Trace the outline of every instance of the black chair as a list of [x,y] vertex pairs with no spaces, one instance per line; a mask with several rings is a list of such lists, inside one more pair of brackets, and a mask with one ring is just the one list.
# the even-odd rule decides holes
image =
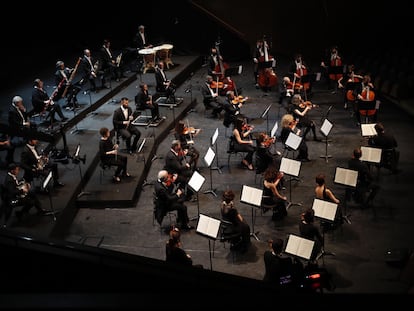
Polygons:
[[227,151],[228,157],[227,165],[229,170],[229,173],[231,173],[230,160],[232,155],[242,155],[246,153],[245,151],[236,151],[235,148],[235,144],[236,144],[234,136],[232,134],[229,139],[228,147]]
[[[223,247],[226,248],[226,244],[227,242],[230,246],[230,250],[232,253],[232,259],[234,263],[235,256],[235,252],[233,251],[237,246],[239,244],[242,242],[242,236],[240,232],[236,232],[234,229],[234,225],[230,222],[224,219],[221,219],[220,227],[219,232],[219,240],[222,244],[223,242]],[[213,255],[214,253],[214,246],[213,248]]]
[[[162,234],[164,228],[165,233],[167,230],[168,232],[171,227],[176,225],[176,222],[177,216],[175,211],[166,211],[160,207],[159,200],[159,199],[155,192],[153,194],[153,226],[155,226],[157,222],[158,226],[159,224],[160,233]],[[165,226],[164,221],[165,218],[169,219],[168,226]]]

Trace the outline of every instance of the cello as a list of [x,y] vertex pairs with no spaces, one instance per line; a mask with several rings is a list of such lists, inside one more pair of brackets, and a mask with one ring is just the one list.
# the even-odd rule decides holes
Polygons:
[[[259,74],[258,81],[259,86],[264,90],[268,90],[278,84],[278,78],[272,67],[264,67],[266,68],[262,68]],[[266,64],[270,60],[267,47],[269,47],[268,46],[265,40],[263,40],[263,48],[264,52],[263,61]]]

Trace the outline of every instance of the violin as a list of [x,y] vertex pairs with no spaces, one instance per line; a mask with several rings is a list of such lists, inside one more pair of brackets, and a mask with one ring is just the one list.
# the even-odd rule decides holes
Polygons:
[[242,103],[248,99],[248,97],[244,97],[240,95],[239,96],[235,96],[233,100],[232,98],[232,104],[235,105],[241,103]]
[[245,131],[251,131],[255,128],[254,127],[253,125],[250,125],[246,123],[242,126],[242,130]]
[[168,173],[166,180],[164,182],[167,187],[169,187],[174,183],[177,178],[177,174],[174,174]]
[[299,107],[303,108],[305,107],[307,107],[314,108],[319,106],[311,103],[313,102],[309,101],[302,101],[299,105]]
[[215,89],[222,89],[224,86],[224,82],[218,81],[212,81],[210,85],[210,88]]
[[267,136],[267,138],[266,136],[262,143],[263,146],[267,148],[271,146],[275,141],[275,137],[271,137]]

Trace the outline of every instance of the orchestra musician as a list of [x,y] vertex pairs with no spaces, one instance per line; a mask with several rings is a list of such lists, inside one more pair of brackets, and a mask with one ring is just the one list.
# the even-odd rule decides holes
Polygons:
[[187,207],[184,203],[184,193],[183,189],[178,187],[174,187],[176,175],[170,173],[166,170],[160,170],[157,176],[157,180],[154,185],[154,189],[156,198],[155,216],[158,223],[161,224],[164,217],[168,211],[177,210],[177,224],[180,229],[185,230],[190,230],[195,228],[189,224],[189,219],[187,211]]
[[239,115],[234,122],[234,126],[232,139],[234,142],[234,151],[239,152],[245,152],[246,154],[241,163],[245,167],[250,170],[254,170],[253,163],[253,156],[256,149],[251,138],[251,134],[254,127],[246,123],[246,119],[240,115]]
[[61,122],[64,122],[68,120],[68,118],[64,116],[60,106],[58,103],[55,103],[54,95],[57,93],[58,89],[57,88],[53,94],[50,97],[44,89],[44,81],[38,78],[34,80],[34,86],[33,86],[31,99],[33,108],[28,114],[31,116],[37,113],[42,113],[47,111],[49,112],[51,125],[55,122],[55,113],[60,117]]
[[122,77],[122,68],[120,63],[122,59],[122,53],[121,53],[116,56],[114,54],[112,50],[111,49],[111,41],[107,39],[105,39],[101,48],[100,47],[100,52],[101,70],[104,72],[109,71],[111,79],[113,79],[117,81],[115,82],[119,82]]
[[176,124],[175,131],[174,135],[176,140],[179,140],[182,148],[190,159],[188,162],[192,171],[198,170],[198,161],[200,156],[200,152],[194,147],[194,142],[193,138],[198,135],[201,129],[196,129],[185,125],[184,120],[179,120]]
[[314,141],[321,141],[316,134],[316,126],[314,121],[309,118],[308,114],[310,110],[316,106],[309,101],[304,101],[300,94],[294,94],[291,101],[292,106],[291,110],[293,115],[297,122],[297,126],[303,129],[303,132],[302,136],[305,141],[307,135],[311,129],[312,131]]
[[[297,134],[295,135],[302,136],[302,132],[297,126],[297,122],[292,114],[286,114],[282,116],[281,123],[281,127],[282,127],[280,136],[281,138],[282,143],[286,146],[286,141],[290,133]],[[308,157],[308,148],[305,140],[302,138],[298,148],[298,155],[295,160],[299,160],[302,162],[308,162],[310,161]]]
[[118,144],[114,144],[110,138],[110,132],[108,128],[102,127],[99,131],[101,138],[99,142],[99,152],[101,163],[104,165],[112,166],[116,166],[116,170],[113,177],[113,181],[118,184],[121,180],[121,177],[130,177],[130,175],[127,171],[128,158],[124,155],[118,154],[118,150],[119,146]]
[[344,90],[344,109],[347,109],[349,105],[352,105],[353,111],[355,111],[355,105],[357,98],[357,84],[363,80],[363,76],[359,75],[355,73],[355,66],[352,64],[348,64],[347,68],[342,77],[338,79],[337,83],[339,88]]
[[336,93],[336,87],[338,86],[337,81],[343,77],[343,73],[344,69],[343,67],[344,63],[344,60],[341,54],[340,54],[337,46],[332,46],[329,50],[325,59],[321,61],[321,66],[325,71],[325,75],[329,88],[332,89],[332,85],[335,89],[332,93]]
[[271,147],[276,143],[276,137],[271,137],[265,132],[260,132],[257,137],[256,164],[256,173],[263,173],[267,168],[271,166],[278,167],[280,166],[281,158],[281,152],[271,153]]
[[[55,102],[58,102],[63,96],[64,92],[66,88],[66,94],[64,94],[66,98],[66,103],[64,107],[71,110],[79,108],[77,97],[76,97],[82,87],[82,80],[78,81],[75,83],[69,78],[73,78],[76,73],[78,67],[72,68],[65,67],[65,63],[62,61],[58,61],[56,64],[56,70],[54,75],[55,79],[55,85],[58,90],[57,94],[54,98]],[[79,65],[79,61],[77,64]]]
[[209,54],[207,62],[208,66],[207,65],[208,70],[207,74],[212,76],[214,77],[217,75],[224,75],[224,72],[221,72],[220,63],[223,62],[223,57],[219,54],[216,46],[210,49],[210,54]]
[[211,117],[214,118],[219,118],[221,112],[224,108],[220,98],[219,97],[218,89],[216,88],[212,88],[212,85],[214,81],[212,76],[207,74],[205,83],[201,86],[201,93],[203,97],[203,102],[206,109],[212,109],[212,112]]
[[281,104],[282,105],[284,100],[286,100],[289,102],[291,101],[291,97],[295,94],[298,94],[303,87],[300,83],[295,83],[295,85],[293,85],[293,83],[289,77],[285,76],[284,78],[283,76],[282,82],[280,85],[280,91],[279,104]]
[[[366,102],[374,102],[376,98],[376,91],[372,82],[371,81],[371,75],[365,74],[362,79],[361,83],[358,83],[356,90],[357,98],[356,106],[358,111],[355,111],[356,121],[357,119],[357,125],[361,125],[361,115],[360,111],[362,106],[361,103]],[[377,108],[370,110],[366,110],[366,114],[372,116],[372,122],[375,123],[377,122]]]
[[253,54],[253,59],[254,67],[253,74],[254,72],[255,85],[258,90],[259,86],[259,75],[260,71],[266,68],[271,67],[275,67],[275,62],[274,58],[270,54],[270,47],[265,39],[266,38],[261,38],[256,41],[256,45]]
[[24,147],[21,154],[21,166],[24,170],[24,178],[26,182],[30,183],[37,177],[43,176],[47,176],[51,170],[52,173],[53,182],[53,187],[62,187],[65,185],[59,181],[59,175],[57,163],[56,163],[47,155],[37,149],[39,141],[33,137],[29,137],[27,143]]
[[175,84],[170,80],[168,79],[164,70],[164,63],[163,61],[159,61],[156,66],[155,69],[156,91],[162,93],[166,95],[167,99],[171,99],[175,100],[174,95],[176,88]]
[[144,25],[139,25],[138,30],[138,31],[134,37],[133,40],[134,47],[137,49],[151,48],[153,46],[152,45],[149,41]]
[[307,62],[303,59],[302,54],[299,53],[295,54],[294,59],[291,63],[289,67],[289,72],[292,76],[294,83],[300,83],[303,87],[304,92],[308,97],[311,93],[312,89],[312,84],[309,75],[311,73],[311,69]]
[[159,121],[161,118],[159,114],[159,107],[158,103],[152,100],[152,96],[149,92],[148,88],[148,84],[142,82],[139,86],[139,91],[137,95],[135,96],[135,100],[136,110],[140,110],[149,109],[151,110],[151,116],[153,121]]
[[23,205],[22,209],[15,212],[15,214],[19,221],[21,220],[24,215],[28,214],[31,209],[34,208],[37,210],[37,215],[47,215],[51,213],[47,211],[41,207],[41,203],[32,189],[30,184],[24,180],[19,180],[20,166],[15,163],[11,163],[8,167],[8,171],[5,177],[3,184],[4,188],[5,202],[4,202],[6,210],[5,211],[4,226],[8,226],[8,221],[12,213],[12,209],[16,206]]
[[99,77],[101,81],[101,89],[106,88],[110,88],[105,85],[105,81],[104,76],[101,70],[101,65],[98,59],[92,56],[90,49],[86,49],[82,52],[84,53],[80,64],[80,71],[82,78],[82,83],[86,83],[88,80],[90,84],[90,91],[99,92],[95,82],[95,78]]
[[284,177],[284,173],[279,171],[276,167],[270,166],[264,171],[263,186],[263,192],[262,203],[268,206],[274,206],[273,211],[272,220],[280,220],[287,215],[286,205],[287,207],[287,197],[279,193],[279,191],[282,187],[282,181]]
[[118,135],[122,137],[125,141],[128,153],[131,154],[136,151],[138,142],[141,136],[141,132],[139,131],[138,127],[132,124],[133,118],[133,113],[132,109],[129,105],[129,99],[126,97],[122,97],[120,103],[120,107],[115,110],[113,116],[113,124],[114,128]]
[[235,95],[234,91],[228,91],[226,95],[227,95],[223,105],[224,109],[225,113],[224,111],[223,125],[227,127],[228,127],[235,122],[234,121],[237,115],[239,115],[244,102],[249,98],[247,97],[239,96],[235,96]]

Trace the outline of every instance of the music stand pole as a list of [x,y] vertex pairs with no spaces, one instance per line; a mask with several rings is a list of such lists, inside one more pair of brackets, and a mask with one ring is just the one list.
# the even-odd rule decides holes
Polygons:
[[219,166],[218,159],[218,152],[217,147],[218,149],[217,145],[217,141],[215,144],[216,161],[216,166],[211,168],[213,170],[217,170],[219,174],[222,174],[221,168],[223,167],[221,166]]
[[91,192],[87,192],[83,190],[83,176],[81,168],[81,161],[78,162],[80,176],[81,180],[81,191],[77,196],[77,198],[79,198],[84,195],[91,195]]
[[260,241],[259,237],[256,235],[260,233],[258,231],[257,234],[254,230],[255,220],[256,216],[255,218],[255,211],[252,209],[256,208],[253,206],[251,207],[252,219],[252,230],[250,234],[250,236],[251,236],[257,240],[258,241]]
[[286,207],[286,211],[292,206],[302,206],[302,203],[293,203],[292,200],[292,177],[293,176],[289,175],[289,201],[287,206]]
[[328,158],[332,158],[332,155],[328,155],[328,137],[326,134],[325,139],[325,155],[321,155],[320,158],[325,158],[326,163],[328,163]]
[[211,272],[213,270],[212,265],[212,255],[211,244],[211,240],[210,238],[208,239],[209,243],[209,254],[210,264],[210,268]]
[[317,260],[321,258],[322,258],[323,261],[323,265],[325,265],[324,258],[325,255],[336,256],[336,254],[332,252],[325,250],[325,230],[323,224],[322,226],[322,233],[323,243],[321,249],[321,253],[316,257],[316,261]]
[[210,164],[210,189],[205,191],[204,194],[208,194],[209,193],[215,196],[216,198],[217,196],[216,192],[215,194],[216,189],[213,189],[212,174],[212,170],[213,170]]

